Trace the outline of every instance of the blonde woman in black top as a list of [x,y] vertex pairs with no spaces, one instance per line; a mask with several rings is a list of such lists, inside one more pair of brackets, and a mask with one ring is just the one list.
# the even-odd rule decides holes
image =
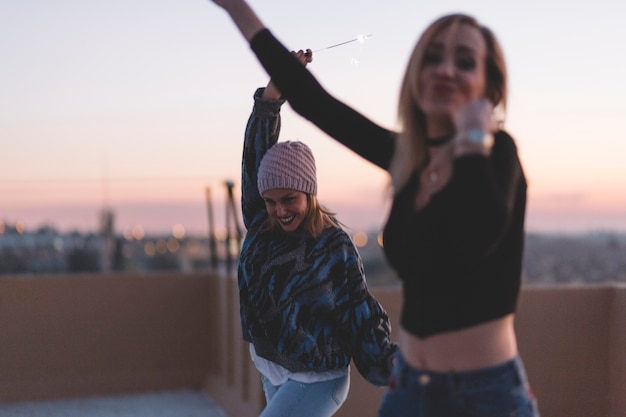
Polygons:
[[402,129],[396,133],[377,125],[326,92],[311,74],[298,63],[263,24],[244,0],[215,0],[231,17],[260,61],[296,112],[363,157],[389,172],[393,189],[393,204],[384,232],[384,248],[387,258],[403,282],[404,300],[396,367],[379,412],[379,416],[426,416],[447,417],[480,416],[539,416],[518,351],[514,326],[514,316],[520,287],[527,185],[514,141],[494,115],[504,113],[507,95],[506,68],[502,51],[493,33],[470,16],[459,14],[444,16],[433,22],[420,37],[410,58],[401,88],[398,110]]

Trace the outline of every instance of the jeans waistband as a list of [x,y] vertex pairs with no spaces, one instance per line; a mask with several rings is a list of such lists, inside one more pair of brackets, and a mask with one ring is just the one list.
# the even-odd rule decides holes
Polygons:
[[466,371],[460,371],[440,372],[415,368],[405,362],[400,353],[398,353],[396,358],[397,376],[401,385],[407,385],[416,384],[424,386],[435,387],[439,386],[450,388],[468,388],[493,384],[504,384],[509,383],[517,385],[525,382],[526,378],[523,364],[519,355],[507,362],[489,367]]

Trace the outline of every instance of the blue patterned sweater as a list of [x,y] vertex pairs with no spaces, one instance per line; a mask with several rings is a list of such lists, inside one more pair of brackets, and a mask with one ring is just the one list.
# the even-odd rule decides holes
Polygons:
[[267,230],[267,213],[263,199],[257,188],[257,170],[261,159],[267,150],[278,141],[280,129],[280,109],[285,100],[267,100],[261,98],[262,88],[254,93],[255,104],[246,128],[242,164],[242,204],[243,218],[247,231],[242,247],[238,269],[241,322],[244,340],[253,343],[257,354],[293,372],[327,371],[346,368],[352,360],[363,377],[374,385],[385,385],[391,372],[391,358],[398,348],[390,339],[390,324],[386,312],[368,291],[361,259],[350,237],[339,226],[326,228],[318,239],[301,231],[289,232]]

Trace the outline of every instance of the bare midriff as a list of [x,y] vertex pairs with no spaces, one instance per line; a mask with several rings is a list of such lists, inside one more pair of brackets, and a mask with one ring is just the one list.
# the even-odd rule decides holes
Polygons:
[[468,328],[434,335],[426,338],[420,338],[400,328],[398,341],[400,350],[405,361],[411,366],[415,368],[440,372],[463,371],[478,369],[500,364],[512,359],[518,354],[517,343],[514,328],[514,315],[510,314],[502,318]]

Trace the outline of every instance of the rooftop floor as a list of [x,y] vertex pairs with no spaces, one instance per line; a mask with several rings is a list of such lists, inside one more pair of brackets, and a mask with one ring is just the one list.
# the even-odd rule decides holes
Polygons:
[[82,398],[34,402],[0,404],[0,417],[227,417],[223,410],[205,393],[201,391],[183,390],[102,397]]

